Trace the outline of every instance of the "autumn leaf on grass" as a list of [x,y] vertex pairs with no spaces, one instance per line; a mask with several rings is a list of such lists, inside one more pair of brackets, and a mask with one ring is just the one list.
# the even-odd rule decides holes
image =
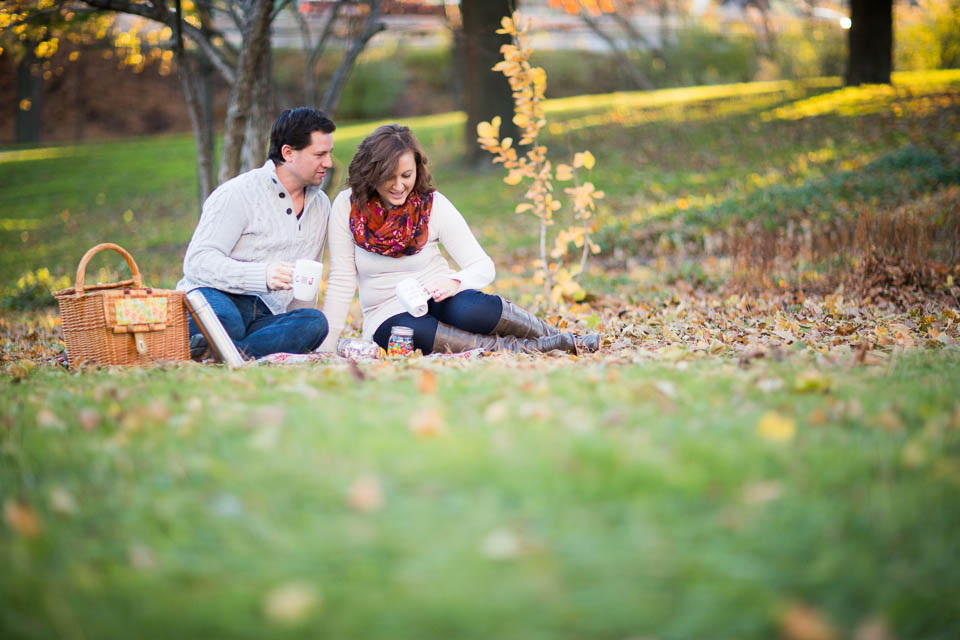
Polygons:
[[446,427],[445,420],[442,414],[438,409],[426,407],[418,409],[412,413],[408,425],[411,432],[415,435],[421,438],[433,438],[442,435],[445,431]]
[[814,370],[808,370],[798,374],[794,382],[794,390],[800,392],[821,392],[825,393],[829,391],[831,386],[830,380],[824,373]]
[[381,484],[378,478],[373,475],[365,475],[356,479],[351,486],[348,492],[348,503],[353,509],[364,512],[373,512],[379,510],[383,504],[383,498]]
[[46,407],[42,407],[36,414],[36,423],[40,428],[55,430],[63,430],[65,425],[62,420],[50,409]]
[[501,561],[514,559],[521,554],[523,545],[522,541],[514,531],[506,528],[502,528],[493,531],[488,534],[483,541],[481,547],[482,554],[489,559]]
[[7,367],[7,371],[11,376],[14,383],[20,382],[28,378],[37,365],[34,361],[27,359],[21,359]]
[[40,534],[42,529],[40,521],[34,510],[27,504],[17,500],[9,499],[4,502],[4,519],[7,524],[12,530],[21,535],[28,538],[33,538]]
[[761,505],[779,499],[783,491],[782,483],[774,480],[757,482],[744,486],[741,496],[744,503],[751,505]]
[[299,581],[294,581],[279,586],[271,590],[265,597],[263,607],[264,613],[268,620],[275,623],[289,625],[298,623],[305,619],[309,614],[319,603],[320,599],[316,590],[312,585]]
[[915,346],[915,340],[909,327],[901,323],[897,323],[890,326],[890,331],[894,340],[899,347],[909,348]]
[[[487,422],[498,422],[504,419],[507,415],[507,405],[502,401],[497,401],[490,404],[484,412],[484,417]],[[960,415],[960,410],[958,410],[958,415]]]
[[780,618],[779,625],[783,636],[790,640],[835,640],[839,639],[839,634],[821,614],[813,608],[800,604],[791,604],[783,613]]
[[757,433],[762,437],[768,440],[776,442],[789,442],[794,438],[796,431],[795,421],[774,411],[769,411],[762,416],[757,425]]
[[919,439],[915,438],[907,443],[903,448],[901,452],[901,460],[904,465],[910,468],[918,468],[924,466],[927,462],[929,458],[929,454],[927,449]]
[[137,569],[144,570],[150,570],[155,568],[157,564],[153,551],[146,545],[138,542],[131,545],[128,549],[128,559],[131,566]]
[[771,393],[781,389],[784,385],[782,380],[778,378],[761,378],[756,381],[756,385],[757,389],[765,393]]
[[874,615],[864,619],[857,627],[853,635],[853,640],[894,640],[894,637],[885,620],[882,617]]
[[820,426],[827,425],[830,421],[830,417],[826,410],[821,407],[814,407],[810,412],[807,418],[807,423],[811,425]]
[[431,394],[435,393],[437,384],[436,381],[436,376],[434,372],[428,369],[423,371],[418,379],[417,386],[421,394]]
[[59,514],[68,516],[74,514],[77,510],[76,502],[71,493],[62,487],[56,486],[51,489],[49,495],[50,506],[53,511]]
[[84,431],[90,431],[96,428],[100,424],[101,416],[99,412],[93,408],[87,407],[79,410],[77,414],[78,421]]
[[249,441],[251,446],[262,451],[267,451],[275,448],[279,439],[280,429],[279,425],[272,424],[262,426],[256,429]]

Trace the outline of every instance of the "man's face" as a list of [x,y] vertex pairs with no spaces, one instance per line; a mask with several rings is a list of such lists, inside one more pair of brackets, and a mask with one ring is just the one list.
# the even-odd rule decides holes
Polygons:
[[296,150],[288,145],[284,145],[281,151],[285,162],[285,167],[290,175],[304,187],[321,185],[327,170],[332,167],[332,159],[333,139],[332,134],[315,131],[311,134],[311,142],[304,149]]

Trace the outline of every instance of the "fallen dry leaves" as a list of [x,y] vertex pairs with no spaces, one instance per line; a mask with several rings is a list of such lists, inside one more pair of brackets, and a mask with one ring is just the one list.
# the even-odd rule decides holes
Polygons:
[[[882,365],[888,361],[893,349],[957,347],[960,341],[960,311],[934,299],[909,311],[900,311],[888,305],[872,304],[836,293],[823,296],[806,296],[798,292],[723,295],[717,292],[698,289],[678,284],[658,290],[657,294],[639,298],[632,292],[596,296],[590,302],[571,306],[567,312],[578,317],[580,331],[602,331],[609,345],[597,357],[614,356],[629,351],[638,352],[641,357],[671,361],[713,356],[736,357],[743,367],[758,358],[781,359],[805,350],[832,361],[843,359],[866,365]],[[828,391],[831,383],[818,373],[798,379],[799,391]]]

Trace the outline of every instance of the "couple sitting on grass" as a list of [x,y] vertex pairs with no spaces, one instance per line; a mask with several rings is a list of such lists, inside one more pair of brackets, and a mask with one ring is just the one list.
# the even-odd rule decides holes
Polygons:
[[[233,178],[216,189],[204,203],[201,218],[186,252],[180,290],[200,289],[241,353],[249,359],[279,352],[335,351],[357,284],[363,315],[363,336],[386,348],[392,327],[400,325],[413,329],[413,345],[425,354],[455,352],[481,348],[491,351],[544,352],[556,349],[572,353],[595,351],[601,342],[598,334],[579,336],[558,329],[503,298],[478,291],[494,281],[495,266],[474,237],[459,210],[433,186],[425,153],[407,126],[383,125],[362,141],[349,167],[346,187],[331,204],[320,186],[332,161],[334,123],[321,111],[304,107],[282,112],[271,129],[269,157],[264,166]],[[322,312],[292,298],[293,263],[299,259],[320,260],[328,231],[330,269]],[[404,311],[394,288],[406,278],[415,278],[430,294],[427,314],[417,318]],[[208,346],[197,326],[190,320],[191,356],[202,359]],[[439,251],[441,243],[461,269],[455,272]]]

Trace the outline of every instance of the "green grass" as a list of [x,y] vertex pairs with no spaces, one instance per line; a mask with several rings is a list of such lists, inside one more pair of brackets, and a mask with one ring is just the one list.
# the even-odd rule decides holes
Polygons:
[[[563,99],[549,103],[547,142],[555,161],[587,148],[598,158],[590,179],[608,194],[598,210],[604,254],[583,280],[594,306],[559,310],[575,327],[600,327],[613,345],[589,358],[378,361],[352,372],[343,365],[225,369],[198,365],[68,372],[50,361],[59,348],[53,314],[10,310],[37,305],[57,277],[71,276],[82,253],[97,242],[114,241],[132,250],[149,284],[172,286],[197,219],[192,140],[176,137],[0,152],[0,479],[0,638],[250,637],[407,638],[778,638],[788,612],[807,611],[845,638],[867,621],[880,620],[896,638],[952,638],[960,635],[960,542],[960,356],[953,303],[930,299],[904,310],[861,305],[845,291],[826,298],[740,297],[667,285],[678,277],[694,283],[727,277],[707,264],[682,263],[671,277],[654,259],[705,235],[753,222],[838,219],[863,204],[888,210],[930,197],[958,183],[960,72],[897,76],[897,89],[841,90],[835,78],[803,83],[765,83]],[[523,190],[502,184],[503,170],[469,171],[461,164],[463,115],[445,114],[408,121],[427,148],[439,187],[457,204],[498,266],[497,293],[528,295],[533,286],[521,271],[533,254],[534,220],[511,213]],[[359,140],[378,122],[341,126],[335,137],[337,166],[345,168]],[[366,504],[349,497],[364,477],[383,493]],[[111,278],[126,270],[113,256],[90,265]],[[266,609],[278,592],[291,621]]]
[[[681,370],[670,364],[507,367],[493,360],[462,371],[428,364],[366,369],[373,377],[359,384],[341,368],[260,368],[234,373],[202,367],[72,375],[48,369],[0,391],[0,405],[9,422],[2,435],[1,497],[26,499],[38,513],[44,532],[31,540],[0,529],[0,553],[7,568],[0,586],[3,637],[124,637],[137,628],[139,637],[428,637],[607,638],[649,634],[664,638],[763,638],[775,636],[779,617],[792,602],[806,603],[847,634],[869,615],[881,615],[899,637],[948,638],[960,630],[960,610],[956,608],[960,479],[960,359],[953,356],[899,359],[890,369],[826,369],[833,385],[828,395],[794,392],[795,367],[772,363],[745,371],[707,360]],[[321,600],[290,630],[263,614],[264,600],[273,587],[301,581]],[[384,504],[370,513],[351,508],[346,497],[354,480],[369,473],[380,478]],[[771,409],[798,422],[794,440],[774,443],[757,435],[758,419]],[[424,407],[444,415],[445,431],[436,438],[417,438],[407,426]],[[49,506],[52,489],[75,497],[75,513],[57,513]],[[417,391],[422,368],[437,372],[436,395]],[[92,432],[82,431],[77,417],[84,408],[104,417]],[[835,416],[826,426],[810,418],[818,406]],[[759,379],[783,380],[783,388],[764,394]]]

